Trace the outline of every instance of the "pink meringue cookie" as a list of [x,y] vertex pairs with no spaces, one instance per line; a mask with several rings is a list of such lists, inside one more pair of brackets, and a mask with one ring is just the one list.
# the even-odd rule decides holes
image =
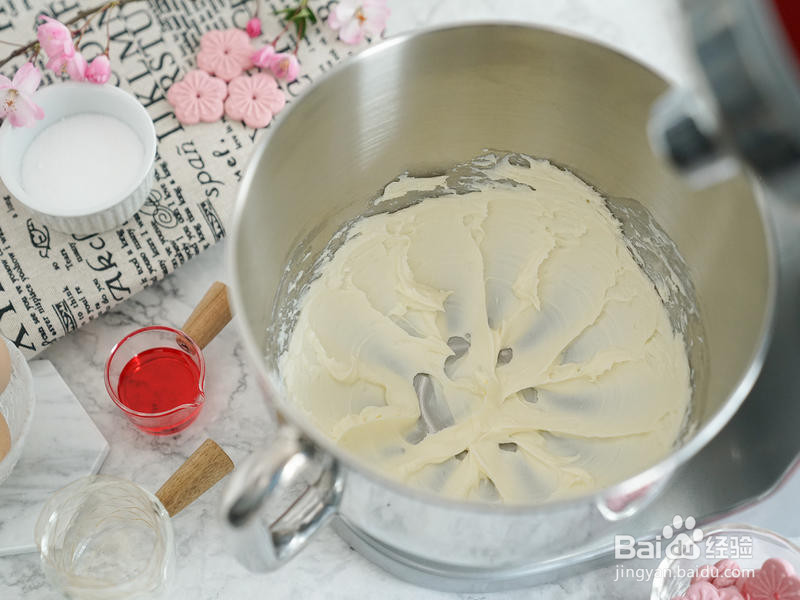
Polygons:
[[753,576],[744,582],[744,594],[751,600],[800,600],[800,578],[797,577],[791,564],[784,560],[772,558],[765,561],[761,568],[757,570]]
[[248,34],[240,29],[229,29],[225,30],[212,30],[205,33],[201,39],[200,50],[197,55],[197,64],[198,68],[227,82],[238,76],[244,71],[252,67],[252,58],[253,51]]
[[720,595],[716,587],[707,581],[701,581],[691,584],[684,594],[684,600],[720,600]]
[[696,583],[702,581],[711,581],[715,577],[714,566],[710,565],[703,565],[698,569],[696,573],[692,578],[690,583]]
[[740,566],[734,561],[730,559],[723,559],[715,563],[716,574],[711,581],[717,588],[725,588],[730,586],[734,586],[741,572]]
[[205,71],[197,70],[192,70],[180,81],[172,84],[167,93],[167,100],[173,106],[176,117],[180,122],[187,125],[202,122],[213,122],[218,120],[222,117],[224,110],[224,101],[227,95],[227,85],[221,79],[208,75]]
[[746,584],[749,579],[749,575],[747,573],[743,572],[740,577],[738,577],[734,585],[744,596],[745,591],[744,590]]
[[249,127],[258,128],[266,127],[272,119],[274,115],[284,107],[286,101],[285,96],[273,77],[263,73],[257,73],[253,75],[242,75],[232,80],[228,86],[228,96],[224,105],[225,113],[230,119],[241,120]]
[[719,595],[719,600],[744,600],[744,597],[740,591],[734,586],[726,586],[718,589]]

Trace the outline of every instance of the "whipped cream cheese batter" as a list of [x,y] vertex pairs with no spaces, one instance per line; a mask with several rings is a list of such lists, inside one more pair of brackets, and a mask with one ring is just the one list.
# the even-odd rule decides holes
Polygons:
[[[301,299],[298,319],[279,365],[289,394],[308,414],[315,425],[342,446],[388,476],[452,497],[528,504],[570,496],[604,487],[651,465],[668,452],[678,436],[691,394],[688,362],[683,340],[673,331],[656,289],[634,260],[602,197],[578,178],[544,161],[531,161],[530,169],[504,160],[487,172],[489,179],[472,192],[426,199],[400,211],[363,218],[351,227],[347,240],[329,259]],[[391,198],[410,190],[431,190],[431,180],[404,178],[386,187]]]

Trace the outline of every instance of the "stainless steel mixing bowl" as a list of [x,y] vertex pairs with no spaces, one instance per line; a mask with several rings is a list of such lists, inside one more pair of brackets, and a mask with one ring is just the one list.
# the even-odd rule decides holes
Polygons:
[[[711,439],[734,414],[756,378],[765,351],[774,297],[774,268],[770,237],[753,188],[743,175],[702,193],[691,190],[652,154],[645,132],[651,104],[668,86],[660,77],[628,58],[599,45],[554,32],[511,24],[481,24],[426,31],[391,39],[345,62],[288,109],[255,153],[241,186],[230,245],[234,305],[243,337],[269,401],[285,419],[281,431],[236,472],[225,494],[224,514],[243,561],[253,569],[274,568],[293,555],[329,516],[352,544],[415,580],[453,589],[499,587],[554,577],[564,566],[596,557],[630,516],[663,488],[672,473]],[[688,430],[670,456],[651,468],[610,489],[565,502],[526,507],[478,505],[445,500],[399,484],[366,469],[311,426],[305,415],[287,398],[275,368],[282,341],[274,320],[282,320],[287,277],[310,263],[344,222],[363,213],[385,184],[402,173],[432,174],[477,156],[487,147],[549,158],[565,166],[612,198],[637,198],[675,243],[693,283],[702,327],[694,330],[692,360],[696,387]],[[286,495],[300,485],[305,494],[287,504]]]

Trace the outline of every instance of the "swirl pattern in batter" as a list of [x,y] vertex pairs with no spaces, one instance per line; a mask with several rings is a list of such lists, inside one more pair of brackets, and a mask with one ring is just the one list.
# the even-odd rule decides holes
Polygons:
[[[451,497],[514,503],[535,503],[603,488],[649,466],[668,453],[679,434],[691,395],[688,361],[682,338],[674,332],[654,285],[635,262],[616,222],[599,194],[575,176],[544,161],[532,161],[530,168],[502,161],[488,172],[489,180],[470,193],[431,198],[397,212],[374,215],[358,221],[302,297],[298,318],[280,368],[290,397],[306,411],[315,425],[338,443],[386,475]],[[390,186],[385,194],[432,188],[429,181],[406,178]]]

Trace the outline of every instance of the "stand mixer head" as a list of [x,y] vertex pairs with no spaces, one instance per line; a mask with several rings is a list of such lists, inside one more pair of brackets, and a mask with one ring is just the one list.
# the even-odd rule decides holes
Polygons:
[[683,5],[689,44],[694,52],[701,75],[697,90],[673,90],[664,95],[654,106],[649,128],[653,148],[698,187],[705,187],[731,175],[739,161],[745,164],[772,189],[782,195],[791,194],[800,184],[800,4],[793,0],[684,0]]

